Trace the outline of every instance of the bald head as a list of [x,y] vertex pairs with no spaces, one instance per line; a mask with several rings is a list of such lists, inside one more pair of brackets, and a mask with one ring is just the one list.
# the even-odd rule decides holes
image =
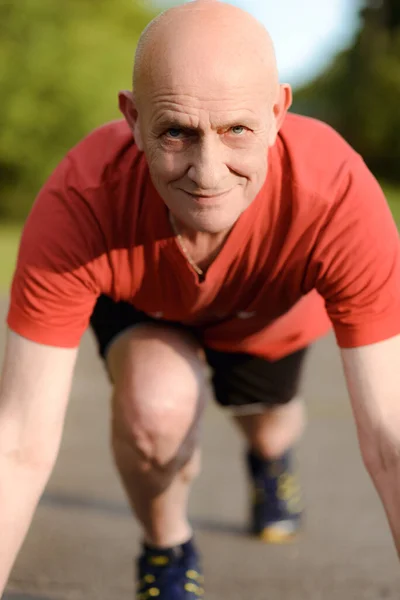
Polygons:
[[153,184],[171,212],[190,229],[213,234],[228,231],[246,208],[256,197],[267,178],[269,148],[274,145],[291,100],[290,86],[279,84],[273,44],[265,28],[248,13],[236,7],[214,0],[196,0],[164,12],[147,27],[139,41],[134,68],[134,92],[126,91],[120,93],[120,107],[133,133],[137,147],[145,153]]
[[150,23],[143,33],[139,41],[135,58],[134,75],[134,87],[136,98],[141,98],[149,86],[162,85],[163,79],[168,77],[169,83],[176,76],[181,78],[190,72],[192,84],[194,75],[198,75],[199,82],[205,82],[208,76],[214,75],[221,81],[221,72],[226,71],[235,72],[239,81],[245,74],[266,85],[273,96],[278,92],[278,78],[275,54],[272,41],[267,31],[255,18],[240,8],[215,0],[196,0],[167,10]]

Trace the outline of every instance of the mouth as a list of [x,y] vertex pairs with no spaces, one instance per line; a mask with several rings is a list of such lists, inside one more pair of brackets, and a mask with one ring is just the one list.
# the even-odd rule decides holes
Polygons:
[[210,204],[214,203],[222,198],[228,194],[231,190],[226,190],[221,192],[217,192],[209,194],[210,193],[197,193],[189,192],[185,190],[180,190],[182,191],[197,203],[206,204]]

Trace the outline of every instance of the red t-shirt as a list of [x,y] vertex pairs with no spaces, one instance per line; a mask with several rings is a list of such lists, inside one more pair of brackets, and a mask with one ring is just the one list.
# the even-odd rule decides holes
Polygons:
[[340,347],[354,347],[377,342],[400,333],[400,250],[398,233],[380,187],[357,153],[330,127],[315,120],[291,114],[286,119],[275,145],[270,151],[268,176],[261,192],[237,222],[202,283],[179,248],[170,225],[167,209],[151,182],[145,157],[137,148],[125,122],[114,122],[97,129],[69,152],[42,189],[25,224],[13,286],[7,324],[15,332],[38,343],[66,347],[78,346],[97,298],[101,294],[132,303],[137,308],[155,317],[198,327],[205,344],[216,349],[252,353],[274,360],[305,346],[328,331],[332,322]]

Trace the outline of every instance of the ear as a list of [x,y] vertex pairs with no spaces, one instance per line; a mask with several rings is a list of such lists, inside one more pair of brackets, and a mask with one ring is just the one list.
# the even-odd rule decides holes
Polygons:
[[270,140],[270,147],[275,143],[277,135],[282,125],[286,115],[292,103],[293,98],[291,86],[288,84],[283,84],[279,86],[279,92],[277,100],[273,107],[274,124],[271,128]]
[[134,95],[131,91],[121,91],[119,94],[119,108],[122,113],[132,132],[137,146],[140,151],[143,151],[143,140],[139,120],[138,112]]

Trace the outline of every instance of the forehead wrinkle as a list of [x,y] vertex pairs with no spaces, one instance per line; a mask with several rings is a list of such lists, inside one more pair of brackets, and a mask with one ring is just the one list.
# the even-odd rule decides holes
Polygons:
[[201,131],[205,131],[210,128],[214,130],[223,127],[229,127],[241,124],[248,124],[257,129],[262,128],[262,119],[253,110],[240,109],[225,111],[209,112],[203,109],[195,113],[188,112],[180,107],[169,107],[154,115],[153,127],[176,126]]
[[[224,97],[219,94],[214,96],[207,95],[201,96],[188,93],[174,93],[163,90],[154,94],[149,94],[145,108],[148,110],[152,109],[157,112],[161,110],[176,110],[180,112],[184,112],[188,110],[199,110],[223,112],[223,111],[232,113],[234,112],[247,111],[254,113],[258,112],[254,106],[255,94],[249,92],[247,88],[243,87],[243,95],[239,96],[236,94]],[[263,101],[260,106],[264,107],[265,103]]]
[[[239,105],[236,99],[232,100],[232,104],[227,103],[225,99],[221,99],[212,101],[206,100],[200,100],[193,105],[188,105],[176,98],[164,97],[158,101],[153,110],[153,116],[158,119],[167,113],[176,113],[189,115],[194,111],[201,113],[224,113],[227,115],[234,115],[238,113],[242,114],[244,113],[257,114],[258,111],[252,106],[247,105],[246,100],[252,100],[251,96]],[[207,106],[207,104],[211,104],[211,106]]]
[[218,88],[214,86],[207,91],[207,95],[204,95],[204,85],[198,85],[191,83],[187,83],[183,81],[176,82],[171,82],[167,85],[161,85],[159,81],[154,81],[148,90],[148,96],[151,96],[155,101],[161,100],[165,97],[175,96],[176,98],[191,99],[203,102],[208,100],[229,101],[232,95],[225,95],[227,92],[226,87],[233,94],[242,94],[251,98],[256,94],[265,94],[265,82],[258,82],[251,86],[251,91],[249,91],[249,82],[241,84],[233,84],[222,86]]

